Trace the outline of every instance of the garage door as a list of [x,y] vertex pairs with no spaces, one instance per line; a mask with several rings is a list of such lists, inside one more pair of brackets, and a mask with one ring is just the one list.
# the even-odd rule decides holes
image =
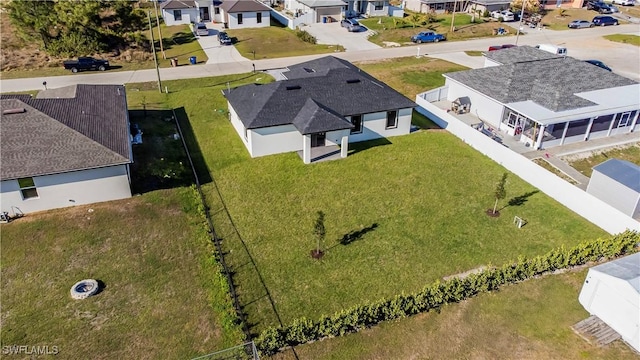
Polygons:
[[[317,17],[316,21],[319,22],[323,22],[323,17],[330,17],[334,19],[332,20],[339,21],[341,20],[342,7],[338,6],[339,7],[334,7],[318,8],[316,11]],[[329,22],[329,20],[326,21]]]

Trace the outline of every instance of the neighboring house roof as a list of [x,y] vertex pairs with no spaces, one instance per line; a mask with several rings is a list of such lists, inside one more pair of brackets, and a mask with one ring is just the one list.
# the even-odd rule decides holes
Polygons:
[[191,0],[168,0],[160,5],[161,8],[166,10],[181,9],[194,8],[197,6],[196,5],[195,1]]
[[230,104],[234,108],[245,127],[251,129],[290,124],[294,124],[302,134],[349,128],[346,124],[345,116],[362,114],[414,107],[415,103],[383,83],[376,80],[353,65],[345,66],[344,61],[331,57],[321,59],[295,65],[289,68],[294,75],[310,74],[311,76],[294,78],[262,85],[251,84],[232,89],[224,92]]
[[502,64],[511,64],[513,63],[560,58],[564,57],[529,46],[517,46],[515,47],[485,52],[483,56],[493,61]]
[[629,283],[636,291],[640,293],[640,252],[632,255],[626,256],[591,268],[591,270],[599,272],[617,278],[621,279]]
[[347,2],[346,1],[338,0],[299,0],[297,1],[311,8],[328,7],[342,6],[346,6]]
[[258,2],[254,0],[226,0],[219,6],[228,13],[248,12],[253,11],[270,11],[271,8],[262,3]]
[[[471,3],[475,3],[481,5],[487,6],[488,5],[507,5],[511,3],[511,1],[509,0],[473,0],[469,2]],[[458,0],[420,0],[421,3],[428,4],[429,4],[452,3]]]
[[[596,105],[596,103],[574,94],[598,90],[614,88],[630,85],[637,85],[637,82],[579,60],[567,56],[543,60],[519,62],[506,65],[489,67],[443,74],[444,76],[456,81],[504,104],[526,101],[531,101],[545,108],[556,112]],[[507,48],[496,52],[512,50]]]
[[0,145],[0,180],[37,176],[121,164],[131,163],[128,113],[124,87],[113,85],[74,85],[66,88],[44,91],[36,99],[22,95],[0,95],[0,108],[3,112],[12,109],[25,109],[25,111],[8,115],[3,114],[0,121],[0,131],[2,138]]
[[615,159],[610,159],[594,167],[593,170],[598,172],[639,193],[640,193],[640,166],[625,160]]

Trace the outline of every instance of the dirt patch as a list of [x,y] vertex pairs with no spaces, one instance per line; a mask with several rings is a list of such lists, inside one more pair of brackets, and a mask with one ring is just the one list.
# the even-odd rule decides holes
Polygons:
[[563,161],[568,163],[579,160],[585,159],[596,155],[600,155],[614,150],[622,150],[634,147],[640,148],[640,143],[636,142],[637,143],[631,143],[610,147],[594,150],[578,153],[562,156],[559,158]]

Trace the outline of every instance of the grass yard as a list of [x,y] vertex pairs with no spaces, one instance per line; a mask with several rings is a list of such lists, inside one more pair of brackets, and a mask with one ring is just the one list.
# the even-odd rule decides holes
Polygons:
[[[582,29],[571,29],[566,25],[575,20],[586,20],[591,21],[596,16],[600,15],[597,11],[591,10],[587,10],[585,6],[584,8],[568,9],[556,9],[548,11],[542,18],[541,23],[546,27],[553,30],[564,30],[579,31]],[[620,20],[620,24],[624,24],[628,22]],[[618,7],[622,9],[622,6]]]
[[493,30],[505,26],[497,21],[490,21],[486,22],[481,18],[476,18],[475,23],[471,23],[471,16],[467,14],[456,14],[455,19],[455,31],[451,32],[451,26],[452,16],[445,14],[437,14],[437,22],[415,27],[409,22],[409,16],[400,21],[391,17],[374,17],[360,20],[360,22],[368,28],[378,33],[368,38],[368,40],[381,46],[385,46],[385,42],[391,42],[403,45],[412,45],[410,37],[421,31],[432,30],[446,35],[448,41],[453,41],[489,37],[498,37],[493,34]]
[[[198,63],[206,63],[208,58],[188,25],[167,26],[162,22],[161,29],[166,57],[164,60],[160,51],[159,41],[156,36],[156,49],[160,67],[171,67],[170,59],[174,58],[178,58],[178,63],[182,65],[189,65],[189,57],[196,56]],[[148,68],[154,68],[153,59],[151,59]],[[154,37],[158,34],[154,28]],[[147,37],[149,33],[147,30]]]
[[[264,59],[328,53],[329,54],[336,52],[335,45],[324,45],[307,43],[299,39],[294,31],[285,27],[273,25],[267,28],[255,28],[228,30],[229,36],[236,39],[234,45],[244,58],[251,59]],[[343,51],[342,47],[338,47],[337,51]]]
[[[463,302],[444,306],[439,313],[433,312],[382,324],[358,333],[295,347],[300,359],[336,360],[347,359],[460,359],[464,358],[485,359],[541,359],[610,360],[637,359],[637,355],[626,345],[619,340],[603,347],[590,345],[572,331],[570,326],[589,316],[577,300],[587,270],[548,276],[504,287],[499,292],[485,293]],[[293,359],[292,352],[288,351],[273,357],[279,360]]]
[[603,151],[595,151],[591,153],[591,155],[586,157],[582,156],[567,156],[562,159],[570,163],[570,165],[589,178],[591,176],[593,167],[609,159],[614,158],[628,161],[640,165],[640,143],[635,143],[630,145],[618,147],[613,149],[607,149]]
[[557,168],[547,161],[542,158],[536,158],[532,160],[532,161],[538,165],[551,172],[557,176],[570,183],[574,185],[578,184],[575,180]]
[[[226,79],[211,79],[207,87],[185,89],[165,96],[167,106],[184,107],[182,121],[190,126],[194,137],[188,139],[195,157],[204,161],[198,168],[211,174],[215,180],[204,185],[218,234],[222,237],[249,322],[255,332],[280,321],[287,323],[300,316],[315,317],[370,300],[416,290],[438,278],[489,264],[501,264],[520,255],[537,255],[563,244],[570,245],[605,234],[602,230],[592,225],[514,176],[508,177],[507,198],[500,204],[501,218],[489,218],[483,212],[494,205],[493,189],[504,169],[471,149],[456,137],[443,131],[424,131],[405,136],[350,145],[351,155],[344,160],[304,166],[298,155],[291,153],[251,159],[224,112],[226,102],[219,92],[226,86]],[[315,244],[311,232],[315,214],[319,210],[325,211],[327,235],[324,245],[327,255],[320,261],[313,260],[309,255]],[[430,83],[441,77],[426,72],[416,73],[416,82]],[[396,60],[380,67],[378,71],[415,66]],[[512,223],[514,215],[526,218],[528,225],[518,230]],[[129,96],[130,105],[136,104],[140,96],[154,92],[140,91]],[[521,206],[505,206],[513,197],[525,197]],[[343,237],[353,240],[349,245],[338,244]],[[252,75],[237,76],[249,82]],[[390,77],[387,81],[394,83],[400,80]],[[216,185],[223,198],[217,196]]]
[[615,34],[611,35],[607,35],[603,37],[611,41],[634,45],[636,46],[640,46],[640,36],[636,35],[624,34]]

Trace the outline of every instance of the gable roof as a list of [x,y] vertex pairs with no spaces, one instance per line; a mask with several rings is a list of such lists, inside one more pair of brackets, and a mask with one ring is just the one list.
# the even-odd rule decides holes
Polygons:
[[[131,163],[128,113],[124,87],[113,85],[74,85],[51,92],[45,92],[44,98],[32,98],[21,95],[1,95],[0,100],[0,110],[5,111],[11,109],[22,109],[26,111],[2,116],[0,122],[0,130],[2,137],[0,144],[0,180],[51,174],[121,164]],[[47,98],[57,93],[66,94],[75,93],[75,97]]]
[[341,0],[299,0],[297,1],[311,8],[328,7],[342,6],[346,6],[348,2]]
[[175,9],[180,9],[195,8],[196,4],[194,0],[168,0],[160,5],[161,8],[164,9],[170,10]]
[[590,269],[610,276],[621,279],[627,282],[640,294],[640,253],[635,253],[635,254],[627,256],[596,266]]
[[[415,103],[385,84],[374,79],[368,74],[354,66],[344,66],[343,60],[334,59],[315,60],[292,66],[294,75],[298,73],[297,68],[308,68],[313,76],[296,78],[262,85],[250,84],[223,92],[245,126],[250,129],[291,124],[297,125],[303,131],[311,132],[323,128],[321,131],[338,130],[338,128],[326,128],[329,124],[345,129],[334,117],[339,117],[415,107]],[[303,121],[303,115],[313,116],[321,124],[312,124],[313,120]],[[328,69],[319,65],[328,65]]]
[[349,129],[355,127],[351,123],[344,118],[318,103],[309,97],[292,122],[299,132],[304,135],[308,134],[324,132],[336,130]]
[[[615,88],[639,83],[637,82],[579,60],[566,56],[530,61],[523,61],[500,66],[495,66],[444,74],[445,77],[456,81],[504,104],[519,102],[529,100],[547,109],[557,112],[595,105],[595,103],[575,94],[597,90]],[[506,52],[515,48],[500,50],[495,52]]]
[[220,6],[222,8],[228,13],[248,12],[253,11],[270,11],[271,8],[260,2],[253,0],[224,0]]
[[598,172],[639,193],[640,193],[640,166],[634,163],[627,161],[613,158],[606,161],[593,167],[593,170]]
[[562,58],[562,56],[545,51],[529,46],[517,46],[509,48],[492,51],[488,51],[484,53],[485,57],[495,62],[502,64],[510,64],[514,63],[558,58]]

